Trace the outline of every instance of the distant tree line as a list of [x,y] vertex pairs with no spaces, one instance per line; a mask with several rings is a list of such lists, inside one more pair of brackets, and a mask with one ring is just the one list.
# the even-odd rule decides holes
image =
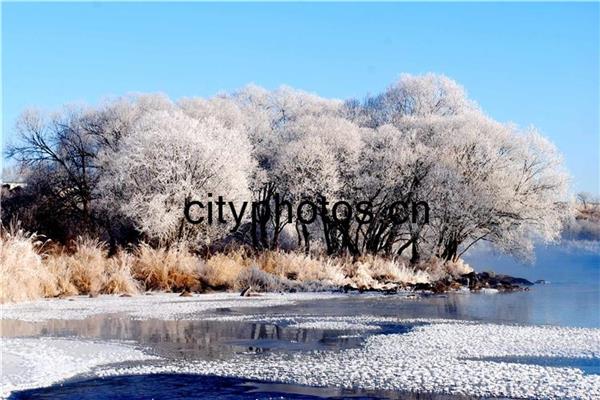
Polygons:
[[[532,127],[525,130],[493,120],[467,97],[462,87],[444,76],[431,75],[403,77],[382,93],[360,100],[336,101],[285,87],[270,91],[254,86],[209,98],[185,98],[175,102],[162,95],[139,95],[114,99],[95,107],[71,107],[50,115],[33,110],[24,111],[15,128],[20,139],[6,151],[26,173],[27,185],[19,193],[2,198],[2,221],[18,218],[26,228],[63,242],[83,233],[100,237],[115,246],[143,240],[159,247],[185,241],[198,250],[233,242],[246,244],[258,250],[280,248],[321,249],[329,254],[409,255],[414,262],[430,255],[453,261],[474,244],[486,240],[501,250],[519,256],[530,255],[534,240],[550,241],[559,237],[566,210],[567,178],[558,150]],[[304,199],[372,203],[373,218],[369,221],[333,219],[328,211],[319,211],[315,223],[307,224],[295,216],[291,221],[274,215],[252,225],[247,219],[233,235],[229,231],[234,224],[188,224],[183,213],[185,202],[205,197],[207,193],[219,194],[231,201],[261,201],[274,205],[274,195],[296,204]],[[429,224],[420,219],[394,224],[388,211],[391,203],[427,201],[430,208]]]
[[575,205],[575,212],[572,218],[568,221],[562,234],[562,239],[573,241],[581,241],[600,242],[600,198],[596,195],[585,192],[577,193]]

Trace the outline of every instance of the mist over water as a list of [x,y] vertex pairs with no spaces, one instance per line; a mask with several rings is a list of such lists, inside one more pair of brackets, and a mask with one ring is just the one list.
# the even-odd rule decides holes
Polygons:
[[476,314],[496,310],[499,321],[503,321],[502,315],[514,314],[510,318],[524,323],[587,327],[600,327],[600,254],[570,247],[550,246],[541,246],[536,248],[534,262],[528,265],[505,255],[495,254],[485,250],[474,251],[466,257],[466,261],[479,271],[493,271],[499,274],[505,274],[525,278],[532,281],[543,280],[548,284],[534,285],[530,291],[497,296],[489,296],[479,299]]

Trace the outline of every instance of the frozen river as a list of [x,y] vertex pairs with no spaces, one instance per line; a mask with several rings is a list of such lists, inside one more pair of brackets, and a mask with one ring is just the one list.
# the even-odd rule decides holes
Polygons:
[[550,284],[533,286],[531,291],[507,294],[454,294],[435,296],[360,294],[270,294],[259,297],[242,298],[235,294],[208,294],[185,298],[170,293],[126,298],[106,296],[68,300],[48,300],[4,306],[2,316],[2,395],[26,399],[201,398],[383,398],[432,399],[489,397],[506,398],[600,398],[600,325],[598,311],[598,282],[593,280],[599,270],[586,264],[572,267],[581,273],[581,279],[558,279],[542,268],[525,270],[528,279],[550,279]]

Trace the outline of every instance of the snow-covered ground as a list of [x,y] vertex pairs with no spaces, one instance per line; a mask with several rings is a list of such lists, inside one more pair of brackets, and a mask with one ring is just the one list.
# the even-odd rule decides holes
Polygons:
[[[131,344],[102,343],[62,339],[2,339],[3,368],[2,377],[2,395],[14,390],[49,385],[83,373],[101,376],[166,372],[209,374],[311,385],[436,392],[485,396],[503,396],[527,398],[558,398],[600,399],[600,375],[585,374],[580,369],[482,360],[487,357],[533,357],[600,358],[600,329],[509,325],[434,319],[407,320],[369,315],[344,317],[242,315],[230,316],[223,319],[264,320],[304,329],[334,329],[372,332],[362,347],[337,351],[322,350],[306,352],[274,353],[262,355],[259,363],[255,355],[239,354],[229,359],[213,361],[198,360],[182,365],[180,360],[156,360]],[[230,294],[213,294],[184,298],[168,295],[141,296],[130,298],[103,297],[94,299],[79,298],[74,301],[54,300],[4,306],[2,318],[29,320],[82,318],[99,313],[120,312],[135,318],[217,318],[209,311],[223,307],[266,307],[318,298],[325,300],[335,295],[324,294],[276,294],[253,298],[243,298]],[[382,323],[424,323],[405,334],[378,334],[377,329]],[[133,364],[115,365],[115,363],[132,360]],[[151,360],[140,364],[136,361]]]
[[222,308],[266,307],[281,305],[287,305],[298,301],[307,300],[329,299],[342,296],[341,294],[325,293],[291,293],[285,294],[271,293],[263,294],[258,297],[243,297],[235,293],[221,293],[194,295],[193,297],[181,297],[177,294],[167,293],[153,293],[155,294],[129,297],[123,297],[108,295],[102,295],[96,298],[90,298],[86,296],[79,296],[66,299],[47,299],[2,305],[1,319],[14,319],[24,321],[38,321],[54,319],[68,319],[73,320],[82,319],[98,314],[117,313],[126,315],[138,319],[146,319],[153,318],[167,320],[196,318],[200,314]]

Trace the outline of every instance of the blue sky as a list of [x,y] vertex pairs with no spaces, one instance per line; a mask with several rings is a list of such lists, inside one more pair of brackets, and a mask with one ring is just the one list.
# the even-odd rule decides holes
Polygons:
[[65,103],[82,102],[95,103],[105,97],[134,92],[163,92],[174,98],[185,96],[210,96],[220,91],[232,90],[251,82],[270,88],[284,84],[336,98],[359,97],[382,90],[403,73],[443,73],[460,82],[488,114],[501,121],[511,121],[523,126],[534,124],[561,149],[573,178],[573,189],[599,193],[599,7],[598,3],[560,4],[556,3],[458,4],[441,3],[317,4],[87,3],[2,3],[2,32],[3,138],[5,143],[11,141],[14,122],[21,110],[32,105],[53,111]]

